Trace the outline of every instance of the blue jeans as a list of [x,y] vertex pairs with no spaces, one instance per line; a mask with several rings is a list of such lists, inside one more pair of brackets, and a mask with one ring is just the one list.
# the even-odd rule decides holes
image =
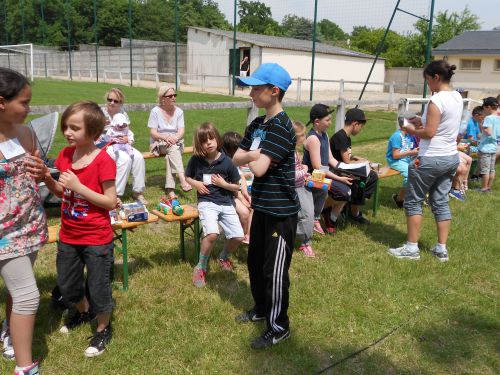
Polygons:
[[409,165],[409,181],[404,203],[406,216],[422,215],[422,206],[427,194],[429,194],[429,203],[435,218],[436,222],[443,221],[451,219],[451,212],[449,208],[449,193],[456,170],[459,164],[459,160],[458,153],[454,155],[434,157],[418,157],[419,163],[418,168],[414,162]]

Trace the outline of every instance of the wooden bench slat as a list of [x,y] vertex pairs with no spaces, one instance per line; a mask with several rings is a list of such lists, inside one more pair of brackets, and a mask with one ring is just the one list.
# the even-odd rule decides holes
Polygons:
[[[163,155],[157,156],[154,155],[150,152],[143,152],[142,154],[144,158],[144,159],[148,159],[160,157],[164,157]],[[193,153],[193,147],[191,146],[186,146],[185,148],[184,146],[183,154],[189,154]]]

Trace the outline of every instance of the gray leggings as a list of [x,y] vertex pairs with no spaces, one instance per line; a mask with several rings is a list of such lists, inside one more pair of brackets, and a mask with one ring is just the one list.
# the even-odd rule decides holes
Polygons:
[[24,315],[34,315],[37,311],[39,304],[40,296],[32,268],[37,256],[37,251],[28,255],[2,260],[0,262],[0,274],[3,279],[7,289],[12,298],[13,304],[12,311],[17,314]]

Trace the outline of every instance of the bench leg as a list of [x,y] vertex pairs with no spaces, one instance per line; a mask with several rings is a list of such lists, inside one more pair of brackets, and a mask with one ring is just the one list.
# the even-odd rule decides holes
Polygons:
[[123,269],[123,291],[128,291],[128,276],[129,278],[128,269],[128,259],[127,238],[127,231],[126,229],[122,229],[122,235],[121,233],[122,241],[122,247]]
[[373,206],[372,208],[374,218],[376,216],[379,205],[379,179],[377,179],[376,184],[375,190],[373,196]]
[[185,223],[181,221],[180,222],[180,256],[183,261],[187,260],[186,259],[185,254],[185,246],[184,233],[186,229],[189,225],[185,225]]

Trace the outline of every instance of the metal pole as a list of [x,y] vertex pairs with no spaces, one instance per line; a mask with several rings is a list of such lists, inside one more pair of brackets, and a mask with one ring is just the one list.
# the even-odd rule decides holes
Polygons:
[[316,38],[317,16],[317,10],[318,0],[315,0],[314,9],[314,15],[313,32],[312,39],[313,37],[312,52],[311,72],[310,93],[309,100],[312,101],[313,99],[314,74],[315,56]]
[[4,21],[5,39],[5,44],[8,45],[9,43],[8,33],[7,18],[8,8],[8,4],[7,0],[5,0],[4,3]]
[[70,7],[69,0],[67,0],[66,3],[66,13],[67,21],[68,41],[68,50],[69,64],[69,68],[70,80],[72,80],[72,71],[71,52],[71,39],[70,22],[70,18],[69,11]]
[[98,55],[98,43],[99,43],[97,27],[97,7],[96,0],[94,0],[93,4],[94,16],[94,24],[95,50],[95,54],[96,74],[96,81],[98,84],[99,80],[99,76]]
[[133,76],[132,67],[132,15],[131,0],[129,0],[128,4],[128,8],[129,38],[129,45],[130,65],[130,85],[132,88],[133,84],[133,79],[132,74]]
[[22,41],[20,42],[24,42],[25,40],[25,17],[24,4],[24,0],[21,0],[21,5],[20,3],[21,9],[22,33]]
[[178,59],[178,43],[179,31],[178,33],[179,25],[179,7],[178,0],[175,0],[175,88],[177,92],[179,89],[179,84]]
[[45,45],[45,41],[46,33],[45,35],[46,25],[44,15],[44,0],[41,0],[40,5],[41,16],[42,22],[42,44]]
[[[377,48],[376,54],[375,58],[373,62],[367,78],[365,82],[362,90],[358,99],[359,100],[361,100],[374,68],[380,54],[384,45],[385,41],[391,26],[400,2],[400,0],[398,0],[396,5],[394,8],[391,18],[387,27],[385,31],[384,35]],[[358,105],[356,105],[357,109]]]
[[232,94],[234,97],[235,93],[235,82],[236,70],[236,66],[238,63],[236,56],[236,32],[237,26],[236,26],[237,4],[237,0],[234,0],[233,24],[233,45],[232,62],[233,60],[232,69]]
[[[431,0],[431,5],[430,14],[427,33],[426,57],[425,61],[425,65],[429,64],[430,59],[432,44],[432,32],[433,22],[434,6],[435,0]],[[424,98],[425,98],[427,94],[427,85],[424,79],[423,99]]]

